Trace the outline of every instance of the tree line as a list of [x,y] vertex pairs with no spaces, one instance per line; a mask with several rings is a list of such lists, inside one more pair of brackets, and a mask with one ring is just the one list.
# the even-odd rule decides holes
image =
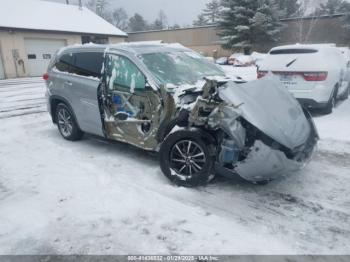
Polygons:
[[[287,18],[309,16],[313,16],[318,17],[323,15],[344,14],[350,14],[350,3],[345,0],[329,0],[315,6],[313,0],[211,0],[193,22],[193,26],[200,26],[215,25],[219,27],[223,46],[228,49],[248,49],[255,44],[262,42],[267,43],[277,42],[283,26],[280,19]],[[167,17],[163,10],[159,10],[158,15],[153,22],[148,22],[141,14],[137,13],[130,17],[123,7],[115,8],[111,8],[110,4],[110,0],[89,0],[87,6],[97,14],[117,27],[124,31],[131,32],[151,30],[156,30],[180,28],[180,26],[176,24],[169,26]],[[301,22],[300,35],[300,41],[303,42],[303,32],[311,30],[305,30],[304,26]],[[344,19],[349,26],[350,24],[350,15],[346,15]]]
[[176,24],[169,26],[167,17],[164,11],[160,9],[157,16],[154,21],[148,22],[140,13],[136,13],[130,17],[129,16],[125,9],[121,7],[117,8],[112,8],[111,5],[110,0],[88,0],[87,7],[94,12],[121,30],[131,32],[151,30],[159,30],[171,28],[180,28],[179,24]]
[[[299,18],[306,16],[316,17],[311,22],[309,27],[313,27],[317,21],[318,17],[323,15],[346,14],[350,14],[350,3],[345,0],[328,0],[315,6],[314,2],[310,0],[213,0],[206,5],[201,13],[193,23],[196,26],[217,25],[220,30],[220,35],[223,43],[223,47],[229,49],[242,49],[249,50],[254,44],[263,43],[273,43],[278,41],[281,31],[284,26],[280,19],[291,18]],[[307,41],[307,32],[311,32],[312,28],[304,29],[305,26],[300,19],[300,42]],[[344,15],[344,21],[345,26],[350,25],[350,15]]]

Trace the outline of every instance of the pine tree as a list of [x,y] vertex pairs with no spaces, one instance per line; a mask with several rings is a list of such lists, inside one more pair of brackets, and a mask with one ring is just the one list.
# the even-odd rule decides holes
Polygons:
[[282,12],[282,16],[286,18],[295,17],[296,16],[300,16],[301,15],[300,11],[301,5],[299,1],[297,0],[276,0],[276,4],[278,5],[278,9]]
[[213,24],[217,23],[220,18],[221,9],[221,5],[219,1],[220,0],[212,0],[212,1],[206,4],[206,8],[203,10],[202,14],[209,24]]
[[316,11],[316,14],[321,15],[330,15],[342,13],[349,13],[350,11],[350,3],[344,0],[329,0],[325,3],[322,3]]
[[134,13],[136,14],[129,19],[128,27],[130,32],[143,31],[148,29],[148,27],[147,23],[143,17],[140,14],[136,13]]
[[279,20],[280,13],[275,2],[271,0],[221,0],[224,8],[221,15],[221,20],[219,24],[221,31],[222,40],[224,41],[223,47],[228,49],[237,48],[243,48],[245,49],[250,48],[255,44],[262,42],[273,42],[277,41],[282,26]]
[[167,17],[163,10],[160,10],[158,16],[158,18],[150,25],[149,29],[154,30],[161,30],[167,28]]
[[197,20],[193,21],[193,25],[196,26],[204,26],[209,24],[207,19],[206,18],[203,14],[199,14],[201,15],[198,15]]

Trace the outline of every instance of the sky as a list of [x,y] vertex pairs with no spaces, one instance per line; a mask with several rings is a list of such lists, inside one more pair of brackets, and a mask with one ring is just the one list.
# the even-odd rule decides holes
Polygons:
[[[109,0],[111,4],[111,7],[123,7],[127,12],[131,16],[136,12],[142,15],[146,20],[150,21],[154,21],[158,14],[161,8],[166,14],[168,19],[169,26],[176,23],[182,26],[191,25],[194,19],[196,19],[198,15],[202,10],[205,6],[205,4],[210,0]],[[60,2],[65,3],[65,0],[46,0],[49,1]],[[78,3],[78,0],[69,0],[73,3]]]

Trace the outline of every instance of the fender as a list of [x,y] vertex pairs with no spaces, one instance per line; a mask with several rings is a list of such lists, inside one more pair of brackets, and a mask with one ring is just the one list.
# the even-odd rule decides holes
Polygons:
[[[52,119],[53,123],[56,124],[57,124],[56,114],[55,114],[54,110],[56,106],[60,103],[63,103],[69,108],[73,115],[74,119],[78,126],[80,130],[81,130],[79,122],[74,111],[72,107],[68,101],[68,100],[63,97],[56,95],[51,95],[49,99],[50,108],[50,112]],[[53,101],[57,100],[58,102],[56,103]]]

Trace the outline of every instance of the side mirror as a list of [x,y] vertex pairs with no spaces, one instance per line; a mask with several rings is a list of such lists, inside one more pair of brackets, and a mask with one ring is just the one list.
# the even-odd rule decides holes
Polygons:
[[125,112],[117,112],[115,115],[115,117],[117,120],[124,121],[128,119],[129,118],[129,114]]

